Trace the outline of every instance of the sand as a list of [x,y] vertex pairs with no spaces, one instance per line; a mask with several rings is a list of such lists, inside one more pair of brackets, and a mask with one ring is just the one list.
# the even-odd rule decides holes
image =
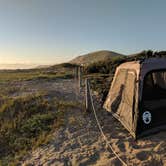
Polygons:
[[[94,117],[93,113],[87,114],[84,113],[84,109],[74,109],[68,111],[65,116],[65,124],[66,125],[55,131],[52,137],[52,141],[47,145],[42,146],[34,151],[29,155],[25,157],[24,161],[22,161],[22,165],[33,165],[37,166],[41,165],[46,166],[87,166],[91,165],[104,166],[118,166],[122,165],[109,148],[106,144],[99,131]],[[166,165],[166,132],[161,132],[135,141],[129,133],[129,132],[124,129],[123,126],[108,113],[96,102],[95,106],[97,106],[97,113],[104,132],[113,148],[120,157],[130,166],[136,165],[147,166],[155,166]],[[50,97],[57,95],[60,97],[65,98],[65,100],[76,100],[83,101],[83,97],[76,97],[75,92],[75,88],[72,80],[60,80],[56,82],[42,82],[38,83],[34,82],[24,82],[24,87],[27,91],[28,87],[31,94],[32,93],[40,90],[44,90],[49,92]],[[95,100],[97,102],[96,96],[93,96]],[[17,96],[19,94],[12,94]]]

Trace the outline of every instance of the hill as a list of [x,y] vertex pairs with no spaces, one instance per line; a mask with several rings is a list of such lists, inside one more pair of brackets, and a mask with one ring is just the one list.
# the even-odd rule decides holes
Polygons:
[[35,68],[37,69],[43,69],[48,68],[52,65],[40,65]]
[[94,52],[80,56],[77,57],[69,62],[69,63],[81,65],[80,64],[88,65],[92,63],[95,63],[101,61],[105,61],[115,58],[119,57],[123,57],[124,55],[114,52],[105,50],[101,50],[101,51]]

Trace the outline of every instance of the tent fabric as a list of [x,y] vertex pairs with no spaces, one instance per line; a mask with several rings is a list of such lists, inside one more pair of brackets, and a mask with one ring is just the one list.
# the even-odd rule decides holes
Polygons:
[[104,104],[104,108],[108,111],[112,113],[114,117],[118,119],[131,134],[134,138],[138,138],[140,136],[145,135],[150,132],[158,129],[165,125],[166,127],[166,110],[165,112],[166,106],[166,58],[151,58],[143,61],[136,61],[124,63],[117,67],[111,87],[106,100]]
[[115,116],[119,117],[119,118],[129,130],[132,130],[133,116],[132,117],[133,103],[135,91],[135,85],[136,75],[134,71],[130,69],[129,70],[121,69],[121,70],[119,69],[117,73],[113,83],[105,104],[105,106],[108,110],[113,112]]

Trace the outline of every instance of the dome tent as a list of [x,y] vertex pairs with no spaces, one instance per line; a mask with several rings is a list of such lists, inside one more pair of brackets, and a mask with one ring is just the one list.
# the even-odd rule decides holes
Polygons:
[[116,70],[113,81],[110,88],[108,95],[104,104],[104,108],[108,111],[112,113],[112,115],[120,121],[123,125],[131,134],[135,138],[137,138],[145,135],[149,135],[150,133],[159,131],[162,129],[166,129],[166,69],[166,58],[151,58],[141,61],[137,61],[127,62],[120,65]]

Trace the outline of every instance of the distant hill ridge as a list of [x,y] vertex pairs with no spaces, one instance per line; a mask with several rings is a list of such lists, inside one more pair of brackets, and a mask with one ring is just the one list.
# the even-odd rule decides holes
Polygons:
[[82,64],[86,65],[97,62],[102,61],[110,60],[111,59],[117,57],[122,57],[125,55],[117,53],[112,51],[104,50],[100,50],[102,51],[98,51],[90,53],[80,56],[77,57],[70,61],[69,63],[76,64],[80,64],[78,65]]

